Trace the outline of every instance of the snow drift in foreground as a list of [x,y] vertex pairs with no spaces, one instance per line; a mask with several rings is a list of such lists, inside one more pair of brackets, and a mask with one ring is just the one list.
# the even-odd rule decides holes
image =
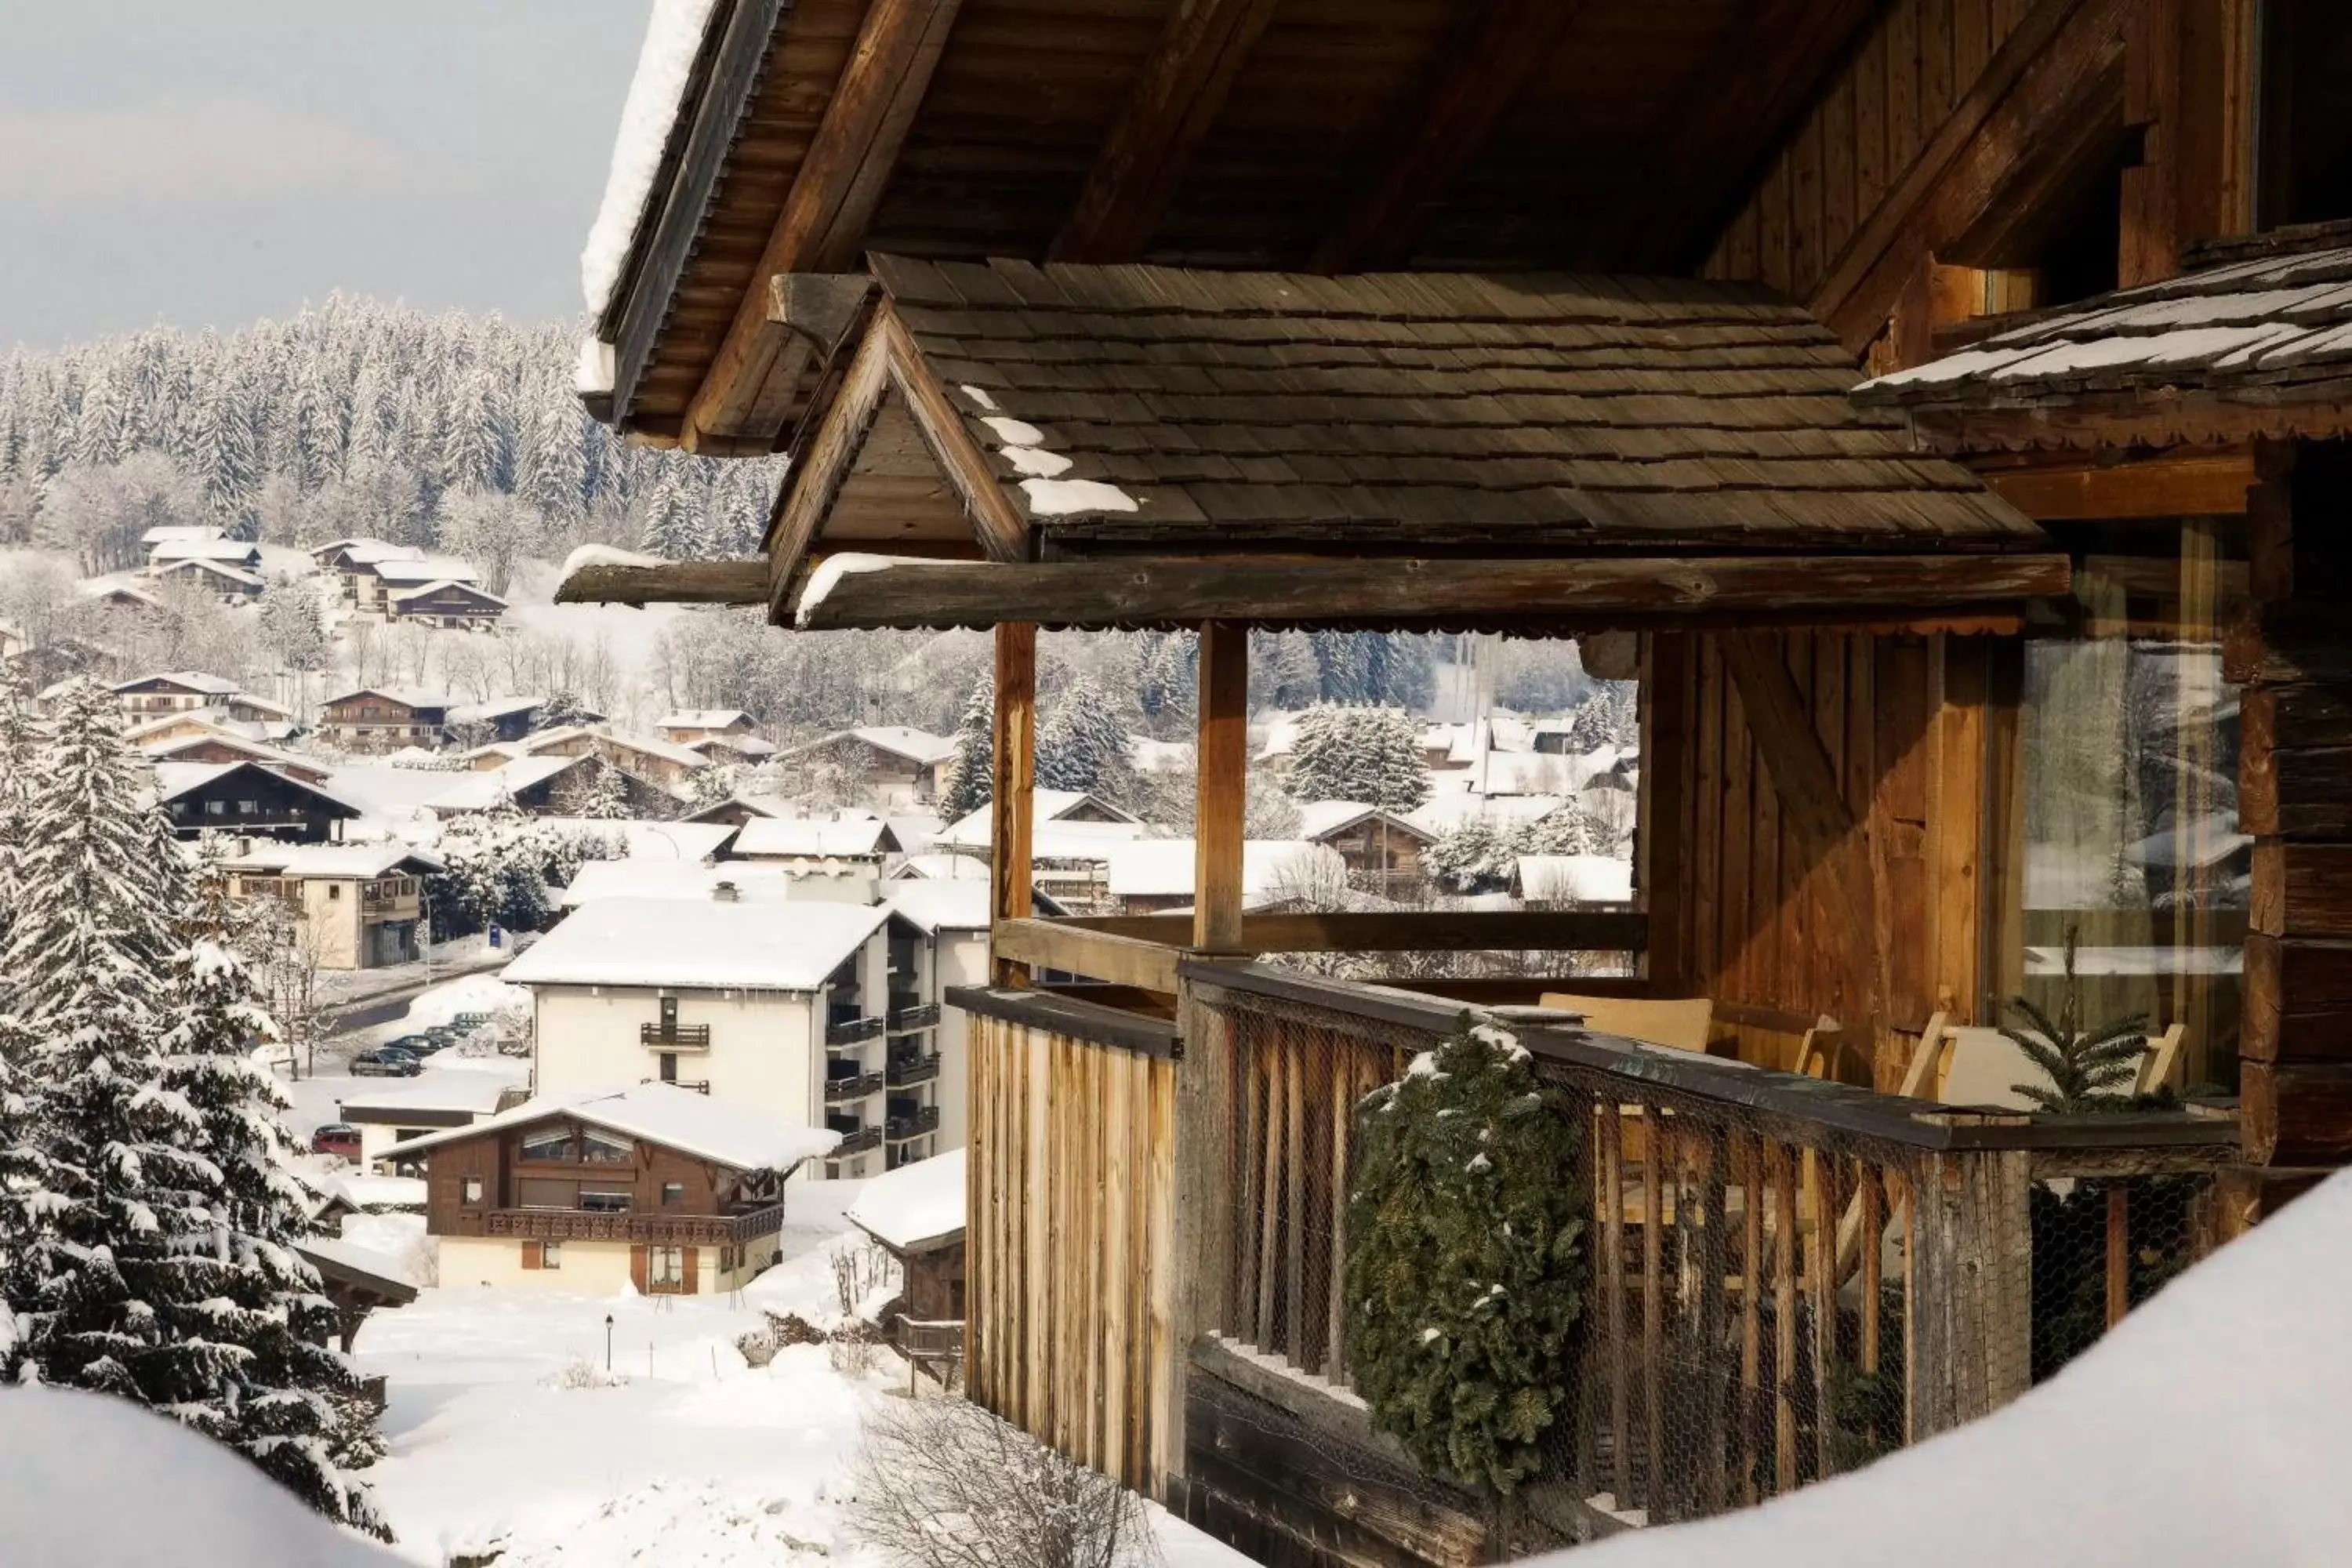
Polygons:
[[14,1568],[74,1568],[85,1564],[173,1563],[173,1568],[393,1568],[401,1560],[312,1513],[290,1493],[226,1447],[119,1397],[37,1386],[0,1388],[0,1559]]
[[2341,1479],[2352,1467],[2352,1347],[2343,1332],[2344,1303],[2352,1298],[2352,1177],[2341,1173],[2171,1285],[2057,1378],[1990,1418],[1751,1512],[1627,1538],[1543,1560],[1558,1568],[1982,1568],[1987,1563],[2066,1564],[2068,1568],[2204,1568],[2214,1563],[2315,1564],[2344,1563],[2352,1535],[2352,1497]]

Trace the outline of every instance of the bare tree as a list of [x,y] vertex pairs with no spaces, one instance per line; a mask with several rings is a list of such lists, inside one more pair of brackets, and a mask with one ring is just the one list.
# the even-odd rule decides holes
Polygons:
[[243,934],[248,961],[267,1010],[278,1023],[294,1076],[316,1074],[316,1047],[327,1032],[327,1017],[317,990],[321,954],[320,935],[297,904],[282,897],[256,900]]
[[943,1395],[882,1402],[867,1420],[851,1510],[864,1541],[901,1568],[1132,1568],[1159,1561],[1141,1500],[1106,1477],[1040,1445],[1013,1426],[957,1396]]

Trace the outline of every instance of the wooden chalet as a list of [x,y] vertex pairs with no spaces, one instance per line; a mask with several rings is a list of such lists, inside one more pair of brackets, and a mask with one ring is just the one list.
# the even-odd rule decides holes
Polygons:
[[455,704],[444,694],[415,689],[394,688],[361,688],[327,700],[321,704],[320,735],[329,743],[356,752],[388,752],[412,747],[437,749],[446,738],[449,714]]
[[[2345,626],[2326,612],[2352,556],[2323,519],[2343,503],[2352,320],[2352,122],[2330,86],[2352,15],[2322,0],[1166,0],[1083,16],[1034,0],[740,0],[716,8],[590,355],[612,372],[590,406],[638,440],[793,459],[760,562],[583,569],[562,598],[762,604],[781,627],[995,627],[992,984],[956,994],[971,1017],[968,1369],[974,1397],[1270,1563],[1468,1563],[1761,1501],[1988,1412],[2052,1373],[2162,1281],[2352,1152],[2345,1012],[2352,834]],[[1641,685],[1633,909],[1243,913],[1247,629],[1258,626],[1565,636]],[[1591,1131],[1593,1276],[1545,1468],[1507,1513],[1405,1460],[1351,1394],[1342,1272],[1355,1101],[1458,1022],[1466,1003],[1496,1007]],[[1190,914],[1042,920],[1031,909],[1036,627],[1195,627],[1200,633],[1197,832]],[[2093,1017],[2143,1014],[2153,1040],[2134,1111],[2065,1117],[2031,1110],[1990,1030],[2011,995],[2055,1003],[2074,965]],[[1695,1005],[1704,1050],[1652,1047],[1655,1002]],[[1257,955],[1321,952],[1390,984],[1343,982]],[[1558,954],[1550,977],[1517,962],[1431,963],[1431,953]],[[1632,977],[1593,979],[1591,954],[1633,954]]]
[[507,601],[475,584],[442,578],[417,585],[387,589],[384,597],[386,618],[446,629],[493,630],[507,607]]

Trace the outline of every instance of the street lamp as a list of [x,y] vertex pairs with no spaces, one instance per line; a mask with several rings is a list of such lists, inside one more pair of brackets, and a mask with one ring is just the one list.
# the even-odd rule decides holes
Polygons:
[[613,1366],[613,1333],[614,1320],[612,1314],[607,1313],[604,1318],[604,1325],[606,1329],[606,1370],[609,1375]]

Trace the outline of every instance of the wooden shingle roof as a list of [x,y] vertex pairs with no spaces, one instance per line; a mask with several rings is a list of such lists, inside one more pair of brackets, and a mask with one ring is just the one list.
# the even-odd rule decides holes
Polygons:
[[1913,453],[1897,416],[1859,410],[1846,395],[1853,373],[1837,341],[1802,310],[1752,285],[1676,279],[1396,274],[1333,278],[1151,268],[936,263],[883,256],[871,261],[887,302],[1019,517],[1055,551],[1344,549],[1352,552],[1977,551],[2036,547],[2042,534],[1957,464]]
[[2299,251],[2245,241],[2241,248],[2253,252],[2198,271],[2046,312],[1944,359],[1865,383],[1855,400],[1875,410],[1906,414],[1923,437],[1941,447],[1963,450],[2242,439],[2259,436],[2335,436],[2352,430],[2352,247],[2339,230],[2336,246]]

